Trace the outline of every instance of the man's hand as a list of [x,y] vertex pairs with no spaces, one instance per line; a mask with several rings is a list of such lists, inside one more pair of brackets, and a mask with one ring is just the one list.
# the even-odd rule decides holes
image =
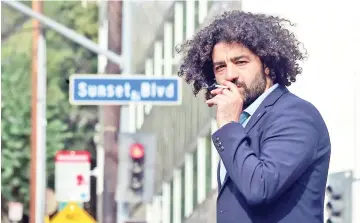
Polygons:
[[229,89],[223,89],[219,88],[211,91],[211,95],[212,94],[216,96],[206,101],[209,107],[216,105],[217,107],[217,112],[216,116],[217,122],[218,127],[220,128],[229,123],[233,121],[238,122],[243,108],[243,104],[244,100],[237,86],[231,82],[226,81],[222,83],[225,86],[229,87]]

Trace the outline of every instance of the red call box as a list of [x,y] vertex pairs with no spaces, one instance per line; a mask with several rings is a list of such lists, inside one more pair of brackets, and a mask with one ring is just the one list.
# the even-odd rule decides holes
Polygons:
[[136,144],[132,144],[130,148],[130,156],[135,159],[140,159],[144,157],[144,147],[143,145],[139,143],[134,143]]

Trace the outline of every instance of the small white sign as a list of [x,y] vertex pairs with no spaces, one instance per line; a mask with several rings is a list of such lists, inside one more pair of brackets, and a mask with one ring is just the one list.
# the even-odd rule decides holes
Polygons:
[[8,207],[9,205],[8,212],[8,216],[10,221],[12,221],[17,222],[22,220],[23,212],[23,204],[19,202],[9,202]]
[[55,157],[55,188],[56,200],[62,202],[88,202],[90,199],[90,169],[91,167],[90,162],[91,156],[88,151],[63,151],[58,152]]

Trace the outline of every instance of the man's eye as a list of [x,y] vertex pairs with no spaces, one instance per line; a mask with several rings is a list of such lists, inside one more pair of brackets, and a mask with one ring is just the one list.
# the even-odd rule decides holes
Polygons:
[[247,63],[247,61],[236,61],[236,64],[242,65]]
[[225,67],[224,65],[219,65],[221,66],[217,66],[215,69],[215,70],[219,70]]

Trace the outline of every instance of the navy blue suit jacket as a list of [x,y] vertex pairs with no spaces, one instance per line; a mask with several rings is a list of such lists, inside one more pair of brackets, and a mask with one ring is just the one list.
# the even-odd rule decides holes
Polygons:
[[212,136],[213,142],[226,168],[227,172],[223,184],[219,186],[219,192],[217,200],[217,223],[323,223],[324,205],[324,199],[330,156],[330,141],[327,128],[319,112],[313,105],[289,92],[287,88],[279,86],[265,98],[247,124],[245,128],[239,123],[230,123],[217,130]]

